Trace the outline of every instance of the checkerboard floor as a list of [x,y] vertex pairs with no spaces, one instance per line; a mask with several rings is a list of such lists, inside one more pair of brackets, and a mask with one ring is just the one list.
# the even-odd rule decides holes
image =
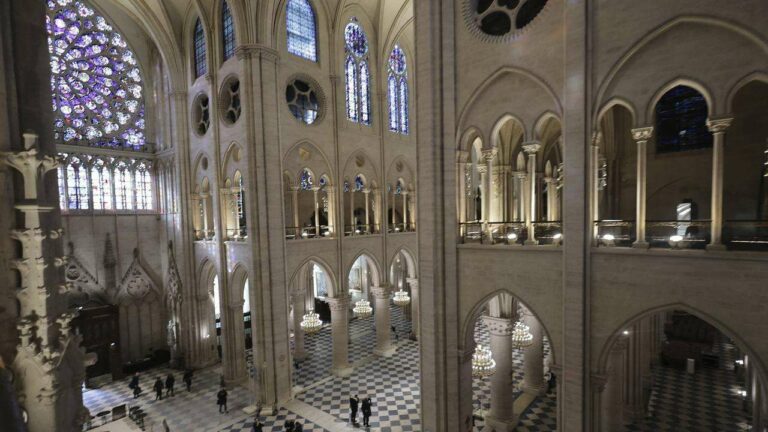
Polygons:
[[738,380],[732,366],[734,347],[728,343],[720,346],[722,363],[720,368],[700,368],[692,375],[683,370],[657,364],[653,369],[653,383],[650,403],[649,416],[628,426],[626,430],[630,432],[671,431],[679,432],[708,431],[728,432],[750,430],[751,418],[743,409],[743,401],[739,393],[745,388]]

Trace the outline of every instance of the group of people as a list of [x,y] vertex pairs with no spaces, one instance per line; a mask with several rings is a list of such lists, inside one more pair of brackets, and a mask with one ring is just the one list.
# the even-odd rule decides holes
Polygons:
[[363,417],[363,427],[370,427],[369,421],[371,416],[372,401],[370,397],[366,397],[361,401],[357,394],[355,395],[349,399],[350,407],[351,412],[350,421],[354,426],[358,426],[357,417],[358,409],[359,407]]
[[[164,383],[161,377],[157,377],[153,386],[156,395],[155,400],[162,400],[163,396],[163,390],[166,391],[165,397],[175,396],[174,385],[175,387],[175,376],[170,372],[166,377]],[[133,391],[134,400],[141,395],[142,390],[140,384],[140,377],[137,371],[132,377],[128,387]],[[183,376],[183,380],[186,385],[187,391],[190,392],[192,383],[193,372],[190,370],[186,370]]]

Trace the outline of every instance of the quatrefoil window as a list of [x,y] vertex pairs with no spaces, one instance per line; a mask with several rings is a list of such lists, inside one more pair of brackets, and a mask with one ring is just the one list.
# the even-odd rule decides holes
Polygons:
[[522,29],[528,25],[542,10],[546,4],[547,0],[470,0],[474,17],[474,22],[483,33],[494,36],[504,36]]

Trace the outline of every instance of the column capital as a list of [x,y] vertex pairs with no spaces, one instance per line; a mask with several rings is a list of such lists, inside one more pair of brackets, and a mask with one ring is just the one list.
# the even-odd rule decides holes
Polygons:
[[632,136],[634,141],[639,142],[647,142],[651,138],[653,134],[654,129],[653,125],[648,127],[636,128],[631,129]]
[[498,152],[498,148],[491,148],[489,149],[483,149],[482,151],[482,155],[486,162],[490,162],[494,159]]
[[732,124],[733,118],[710,118],[712,119],[707,119],[706,123],[709,131],[714,134],[724,133],[727,128]]
[[257,44],[248,44],[239,46],[235,50],[235,55],[239,60],[256,58],[260,56],[265,59],[270,61],[277,62],[279,58],[279,51],[265,45]]
[[527,176],[527,172],[525,171],[514,171],[513,174],[516,178],[521,179],[525,179]]
[[514,323],[512,319],[496,317],[486,316],[481,317],[488,328],[491,335],[498,336],[512,336],[514,329]]
[[479,165],[478,167],[477,165],[477,170],[479,174],[485,174],[487,171],[487,167],[483,165]]
[[456,161],[459,163],[466,163],[469,156],[469,151],[459,150],[456,153]]
[[390,290],[388,286],[384,285],[380,286],[372,286],[370,289],[371,294],[377,299],[388,299],[390,294]]
[[414,287],[418,287],[419,281],[417,278],[406,278],[406,283],[408,283],[412,288]]
[[334,311],[338,311],[348,309],[350,304],[351,300],[349,296],[342,297],[330,297],[326,298],[331,310]]
[[601,131],[594,131],[592,135],[592,137],[591,142],[592,146],[597,147],[601,144],[603,139],[603,135]]
[[531,155],[536,153],[541,149],[541,145],[539,141],[528,141],[530,142],[523,143],[523,149],[526,154]]

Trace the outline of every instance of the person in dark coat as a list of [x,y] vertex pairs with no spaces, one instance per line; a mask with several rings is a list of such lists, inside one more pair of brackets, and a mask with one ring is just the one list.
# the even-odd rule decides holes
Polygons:
[[174,373],[169,373],[166,378],[165,383],[166,393],[166,397],[173,395],[175,396],[174,388],[175,382],[175,378],[173,374]]
[[190,370],[186,370],[183,376],[183,380],[186,385],[186,387],[189,393],[191,390],[193,372]]
[[284,430],[287,432],[293,432],[295,423],[293,420],[286,420],[286,421],[284,424]]
[[296,421],[293,428],[293,432],[303,432],[303,427],[301,423],[297,421],[297,423]]
[[155,382],[153,387],[156,393],[156,399],[154,400],[162,400],[162,395],[164,387],[162,380],[159,376]]
[[139,376],[138,372],[136,372],[131,379],[130,383],[129,384],[129,388],[135,391],[135,387],[139,387]]
[[350,416],[350,422],[354,425],[358,424],[356,419],[358,410],[359,401],[359,397],[355,394],[354,397],[350,397],[349,401],[351,413]]
[[217,394],[217,403],[219,407],[219,411],[220,413],[224,412],[228,413],[227,402],[227,392],[225,388],[221,388],[221,389]]
[[363,426],[367,427],[371,426],[369,425],[369,421],[371,414],[371,412],[372,402],[370,398],[365,398],[362,402],[363,425]]
[[257,419],[253,425],[252,424],[251,432],[263,432],[263,424],[258,420]]

